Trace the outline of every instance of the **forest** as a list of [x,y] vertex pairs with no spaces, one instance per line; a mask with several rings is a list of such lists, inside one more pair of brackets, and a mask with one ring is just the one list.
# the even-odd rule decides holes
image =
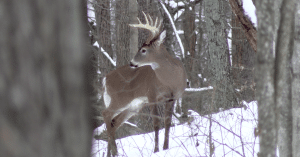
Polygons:
[[[0,156],[94,156],[110,156],[110,141],[111,137],[104,114],[109,111],[105,99],[110,71],[115,71],[127,77],[127,73],[116,70],[132,63],[151,38],[151,30],[133,28],[139,24],[158,19],[161,23],[157,34],[153,35],[153,43],[164,46],[165,55],[170,56],[181,63],[186,74],[186,87],[180,98],[171,99],[173,107],[168,105],[169,99],[165,103],[155,102],[155,106],[142,103],[143,107],[116,129],[115,140],[119,156],[253,156],[263,157],[267,156],[300,157],[300,5],[299,1],[293,0],[122,0],[3,0],[0,5]],[[164,139],[168,135],[169,147],[165,149]],[[145,86],[152,86],[145,79]],[[169,115],[171,120],[167,121],[165,115]],[[112,128],[115,119],[110,120]],[[150,67],[155,70],[151,61]]]

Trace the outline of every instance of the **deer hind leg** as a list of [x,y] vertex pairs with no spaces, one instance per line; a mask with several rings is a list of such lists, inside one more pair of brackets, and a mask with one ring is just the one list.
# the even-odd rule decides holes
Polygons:
[[169,148],[169,134],[171,123],[173,110],[175,101],[173,100],[175,99],[171,99],[166,102],[165,111],[165,117],[164,121],[165,125],[165,137],[164,141],[163,150],[165,150]]
[[107,157],[110,157],[112,153],[113,156],[117,155],[117,149],[115,139],[115,132],[117,128],[113,119],[112,120],[114,113],[115,112],[111,111],[108,107],[108,109],[103,110],[102,115],[104,119],[106,125],[108,138],[107,155]]
[[[130,109],[126,109],[114,117],[112,118],[113,117],[107,118],[112,120],[106,122],[107,129],[109,137],[112,137],[108,144],[108,152],[107,156],[110,156],[112,153],[112,157],[113,156],[117,155],[117,148],[115,140],[115,133],[118,128],[126,121],[130,118],[133,113],[130,112]],[[105,115],[105,114],[106,113],[102,114]],[[110,133],[109,131],[110,129]]]
[[159,151],[159,135],[160,119],[156,116],[158,116],[158,113],[157,104],[154,105],[150,107],[152,107],[152,113],[150,113],[154,116],[152,117],[153,121],[153,125],[155,132],[155,144],[154,153]]

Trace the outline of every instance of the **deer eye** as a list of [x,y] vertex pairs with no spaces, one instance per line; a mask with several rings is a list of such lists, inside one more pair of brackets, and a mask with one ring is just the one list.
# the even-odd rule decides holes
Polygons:
[[146,49],[142,49],[141,51],[142,53],[146,53]]

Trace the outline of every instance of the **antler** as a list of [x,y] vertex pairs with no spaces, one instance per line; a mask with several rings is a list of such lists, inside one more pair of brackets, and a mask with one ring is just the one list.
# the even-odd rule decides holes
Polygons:
[[162,22],[162,20],[160,20],[159,24],[158,22],[158,18],[156,18],[155,22],[153,25],[153,21],[150,15],[148,14],[150,20],[150,24],[146,14],[143,12],[142,12],[144,15],[146,22],[146,24],[143,24],[137,16],[137,18],[139,22],[139,24],[128,24],[132,27],[140,28],[145,29],[150,31],[152,36],[151,37],[150,39],[154,38],[154,37],[160,33],[160,29]]

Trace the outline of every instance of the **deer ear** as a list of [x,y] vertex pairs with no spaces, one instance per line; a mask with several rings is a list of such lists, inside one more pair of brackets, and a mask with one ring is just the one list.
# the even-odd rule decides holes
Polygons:
[[160,34],[156,42],[157,42],[158,46],[159,46],[163,43],[166,36],[166,30],[165,30],[161,33]]

